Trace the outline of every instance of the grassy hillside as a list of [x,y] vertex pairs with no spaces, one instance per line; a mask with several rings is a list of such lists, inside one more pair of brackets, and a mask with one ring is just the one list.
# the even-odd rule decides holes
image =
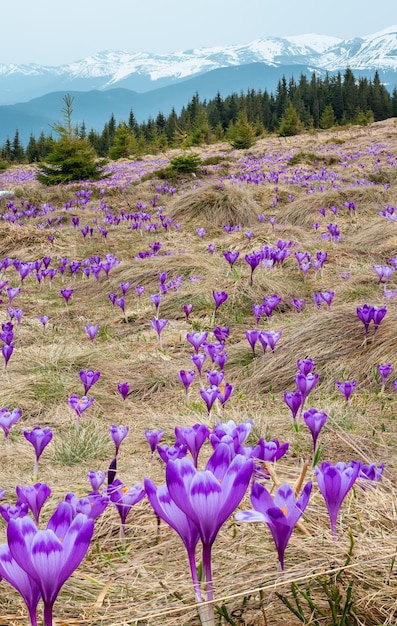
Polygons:
[[[102,182],[47,189],[35,182],[33,168],[10,169],[0,175],[0,188],[14,194],[0,200],[0,282],[7,281],[1,290],[0,323],[6,324],[17,308],[23,310],[20,326],[14,317],[14,350],[1,376],[0,405],[12,409],[21,408],[22,416],[3,443],[2,502],[15,503],[15,486],[32,484],[33,450],[22,433],[38,425],[52,429],[53,439],[40,458],[38,480],[49,484],[52,492],[41,513],[41,527],[71,490],[80,498],[89,493],[88,470],[106,471],[115,454],[109,429],[112,424],[130,426],[118,454],[117,475],[129,488],[149,476],[158,486],[165,483],[165,466],[156,451],[152,460],[144,430],[164,429],[162,444],[174,445],[174,428],[204,422],[211,430],[217,421],[254,422],[247,444],[255,446],[259,438],[290,443],[287,454],[266,469],[272,478],[263,482],[273,492],[275,483],[295,483],[307,461],[306,480],[313,480],[312,494],[300,527],[295,530],[285,553],[285,574],[280,574],[271,534],[264,523],[236,523],[233,515],[222,527],[213,547],[213,579],[219,624],[274,625],[303,623],[286,607],[286,599],[298,612],[291,589],[297,594],[308,624],[394,624],[396,619],[396,392],[392,383],[397,376],[397,278],[391,271],[397,264],[396,204],[397,128],[395,119],[371,125],[283,139],[269,136],[247,151],[233,151],[224,143],[199,151],[204,164],[197,176],[167,182],[155,176],[177,152],[138,161],[112,163],[110,177]],[[155,516],[146,497],[133,507],[127,518],[126,546],[121,546],[119,514],[111,503],[95,523],[95,535],[86,558],[62,589],[53,611],[58,624],[97,626],[199,624],[185,550],[177,534]],[[319,436],[323,461],[385,465],[379,482],[359,480],[343,501],[337,524],[338,540],[333,542],[327,510],[314,476],[312,437],[303,420],[294,424],[283,393],[294,391],[298,359],[313,359],[319,380],[304,405],[325,412],[329,418]],[[214,327],[227,327],[225,377],[235,388],[222,413],[218,400],[208,416],[197,371],[187,399],[178,372],[195,368],[190,358],[194,351],[185,335],[208,330],[208,342],[214,342]],[[273,351],[256,343],[255,358],[244,331],[257,328],[252,307],[275,293],[282,298],[269,318],[262,314],[257,329],[282,333]],[[0,624],[26,624],[26,608],[5,580],[0,585]],[[79,370],[101,371],[99,380],[86,394],[95,401],[81,416],[79,429],[68,400],[72,394],[84,395]],[[367,339],[356,309],[365,305],[388,309],[375,335],[371,321]],[[282,262],[259,264],[252,274],[244,255],[285,248],[291,253]],[[161,292],[159,273],[166,273],[158,317],[169,321],[161,333],[161,345],[151,323],[157,312],[150,296]],[[22,266],[47,258],[56,275],[36,277],[46,266],[38,263],[21,282]],[[356,380],[356,387],[348,404],[335,383]],[[377,365],[390,364],[394,367],[383,388]],[[198,458],[201,470],[213,449],[207,440]],[[214,315],[213,290],[229,295]],[[131,283],[123,302],[112,304],[109,295],[123,296],[121,284]],[[317,307],[313,294],[335,292],[330,306],[321,298]],[[391,279],[379,278],[373,266],[388,266]],[[205,371],[218,369],[208,356],[203,367],[203,385],[207,387]],[[232,268],[223,255],[236,250],[240,254]],[[84,327],[98,324],[98,333],[91,341]],[[117,388],[128,381],[130,393],[124,401]],[[22,287],[10,304],[7,291],[9,287]],[[317,253],[327,253],[323,267],[316,269]],[[252,509],[248,491],[239,509]],[[6,522],[0,527],[0,544],[6,541]],[[59,291],[73,289],[68,305]],[[293,299],[305,300],[299,313],[293,305]],[[81,262],[78,272],[71,273],[70,262]],[[183,304],[194,305],[187,320]],[[308,603],[295,585],[312,598]],[[50,316],[45,327],[38,317]],[[145,287],[139,299],[135,287]],[[298,258],[311,262],[300,267]],[[309,620],[314,610],[318,622]]]

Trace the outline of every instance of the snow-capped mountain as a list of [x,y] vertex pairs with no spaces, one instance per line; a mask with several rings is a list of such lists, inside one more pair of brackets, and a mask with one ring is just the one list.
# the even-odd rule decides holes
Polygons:
[[348,40],[322,35],[313,34],[285,37],[266,37],[246,44],[222,47],[201,48],[161,55],[144,52],[131,53],[126,51],[103,51],[81,60],[57,67],[33,65],[0,64],[0,92],[3,103],[11,103],[35,97],[51,91],[74,89],[85,91],[96,89],[104,90],[117,87],[125,87],[142,93],[221,68],[234,67],[256,63],[277,67],[296,65],[304,66],[321,71],[345,70],[348,65],[351,69],[370,70],[380,69],[397,71],[397,26],[393,26],[372,35]]
[[7,138],[12,138],[18,128],[20,140],[26,145],[31,134],[37,137],[42,132],[48,134],[61,115],[64,94],[69,93],[74,98],[73,111],[75,124],[85,123],[88,128],[100,131],[113,113],[117,121],[126,120],[132,109],[138,123],[154,118],[161,112],[167,116],[173,108],[178,112],[189,102],[196,92],[202,100],[209,100],[219,93],[223,97],[253,89],[274,93],[282,77],[298,79],[303,73],[309,80],[314,72],[323,78],[327,70],[331,75],[339,71],[342,75],[348,66],[356,77],[373,78],[376,69],[380,79],[391,92],[397,85],[397,26],[393,26],[373,35],[348,40],[322,35],[312,34],[284,37],[267,37],[242,45],[193,49],[161,55],[146,52],[104,51],[76,62],[56,67],[33,64],[0,64],[0,146]]

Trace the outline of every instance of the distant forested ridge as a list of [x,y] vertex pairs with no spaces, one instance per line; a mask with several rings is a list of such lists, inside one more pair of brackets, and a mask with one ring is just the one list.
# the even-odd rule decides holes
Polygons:
[[[323,129],[350,124],[365,124],[397,116],[397,88],[391,94],[381,82],[377,71],[372,79],[361,77],[357,79],[349,68],[344,73],[322,78],[313,73],[310,79],[301,73],[300,80],[281,78],[274,93],[250,90],[245,93],[233,93],[224,98],[218,93],[214,99],[201,101],[198,93],[194,94],[190,101],[178,114],[173,108],[167,117],[160,111],[155,119],[151,118],[138,125],[133,110],[126,112],[126,120],[116,120],[112,114],[102,131],[88,130],[89,120],[74,129],[76,137],[87,140],[98,156],[114,159],[140,156],[146,154],[163,152],[169,148],[199,146],[220,141],[228,141],[236,148],[248,148],[259,138],[271,133],[288,136],[313,129]],[[13,139],[8,138],[1,148],[1,158],[4,166],[9,163],[37,162],[45,160],[56,140],[52,135],[31,136],[26,148],[21,144],[17,128]]]

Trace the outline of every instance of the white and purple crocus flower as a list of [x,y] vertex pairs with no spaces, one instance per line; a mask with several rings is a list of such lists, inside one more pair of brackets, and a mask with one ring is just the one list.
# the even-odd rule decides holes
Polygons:
[[197,470],[189,457],[168,461],[166,468],[166,487],[157,488],[147,477],[145,481],[145,490],[155,512],[179,533],[183,541],[188,553],[196,599],[199,605],[199,610],[202,623],[211,626],[214,622],[213,609],[211,604],[200,605],[203,600],[195,559],[195,550],[199,537],[202,545],[203,580],[206,580],[207,601],[211,602],[214,598],[212,583],[211,552],[213,544],[221,527],[239,505],[246,491],[253,472],[253,461],[241,455],[232,456],[229,445],[219,444],[202,472]]
[[347,464],[339,461],[335,466],[328,462],[323,462],[320,467],[316,466],[314,470],[318,485],[323,497],[328,510],[330,521],[333,541],[337,539],[337,532],[336,527],[338,514],[343,501],[359,475],[362,463],[355,461],[351,461]]
[[281,570],[284,570],[284,553],[295,526],[302,515],[308,503],[310,496],[312,487],[312,483],[308,482],[303,489],[300,496],[297,500],[293,490],[288,484],[281,485],[277,490],[273,498],[264,486],[254,481],[251,491],[251,501],[254,511],[240,511],[235,516],[236,521],[249,522],[261,521],[266,523],[272,535],[277,550],[279,563]]
[[37,625],[36,612],[37,605],[41,596],[44,604],[44,626],[52,626],[53,605],[62,586],[82,561],[89,547],[94,528],[94,522],[81,513],[73,518],[72,507],[66,503],[60,503],[44,530],[39,530],[33,521],[27,516],[9,521],[7,529],[7,545],[0,546],[0,574],[20,592],[28,608],[32,626]]

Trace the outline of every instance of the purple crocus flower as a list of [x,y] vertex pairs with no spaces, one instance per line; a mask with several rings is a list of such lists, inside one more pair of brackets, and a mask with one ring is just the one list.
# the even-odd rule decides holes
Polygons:
[[167,486],[156,487],[154,483],[149,478],[145,478],[144,483],[144,487],[149,501],[156,515],[163,520],[178,533],[184,544],[187,551],[193,584],[196,601],[198,603],[202,603],[202,598],[199,579],[195,559],[195,552],[199,537],[199,533],[196,524],[179,508],[171,497]]
[[6,369],[9,361],[13,353],[14,349],[14,345],[15,344],[12,343],[8,344],[4,344],[2,347],[2,353],[4,360],[4,369]]
[[264,354],[268,345],[271,349],[274,354],[274,352],[276,343],[278,342],[282,335],[282,330],[276,332],[274,331],[259,331],[258,335],[258,339],[262,346]]
[[367,339],[369,330],[369,323],[373,320],[374,312],[374,307],[365,304],[361,307],[357,307],[356,311],[357,315],[360,320],[364,324],[365,330],[365,339]]
[[186,445],[193,458],[194,465],[197,469],[198,457],[201,448],[204,443],[209,437],[209,428],[204,424],[197,423],[191,427],[175,427],[175,434],[179,442]]
[[67,307],[74,290],[72,289],[62,289],[60,292],[64,299],[66,304]]
[[306,399],[309,394],[318,382],[318,373],[310,373],[306,375],[299,371],[296,375],[295,381],[298,389],[301,393],[302,397],[301,407],[303,408]]
[[186,402],[188,402],[188,394],[189,388],[195,376],[195,371],[193,370],[180,370],[178,374],[178,377],[180,381],[181,381],[185,388],[186,396]]
[[91,387],[99,380],[100,376],[100,371],[93,372],[95,371],[91,370],[92,369],[86,370],[81,369],[79,373],[80,379],[84,387],[84,395],[86,395]]
[[12,556],[7,543],[0,546],[0,577],[7,581],[11,586],[15,588],[22,597],[26,605],[29,615],[31,626],[37,626],[37,607],[38,603],[41,598],[41,592],[36,582],[20,567]]
[[154,318],[151,320],[151,324],[154,330],[156,331],[158,338],[160,349],[162,349],[161,333],[164,328],[167,324],[169,320],[163,319]]
[[93,492],[98,492],[100,488],[104,483],[106,478],[106,473],[101,471],[90,470],[88,473],[88,479],[90,483]]
[[18,326],[20,326],[23,314],[23,313],[22,309],[18,308],[11,309],[13,308],[9,307],[8,306],[7,310],[10,316],[11,321],[14,317],[17,321]]
[[96,335],[99,329],[99,325],[98,324],[94,325],[89,325],[91,324],[87,325],[86,324],[85,329],[87,334],[91,341],[94,341]]
[[206,340],[208,336],[208,332],[206,331],[202,333],[197,332],[191,333],[187,333],[186,336],[187,341],[192,345],[195,350],[196,354],[198,353],[200,347]]
[[222,407],[223,412],[225,404],[230,398],[234,391],[234,387],[231,383],[227,382],[221,382],[218,389],[218,399]]
[[218,397],[219,388],[215,385],[211,385],[206,388],[200,388],[200,394],[206,405],[207,406],[208,416],[210,415],[212,407]]
[[142,295],[144,292],[145,288],[143,286],[137,285],[135,288],[136,294],[137,292],[138,300],[139,302]]
[[44,328],[45,329],[48,322],[50,318],[49,316],[45,315],[39,317],[39,320],[42,324]]
[[150,298],[155,307],[156,315],[157,318],[160,304],[162,299],[162,297],[161,293],[156,293],[158,294],[154,294],[150,295]]
[[201,377],[203,364],[207,357],[207,354],[203,354],[199,353],[201,354],[194,354],[190,356],[190,358],[194,364],[196,366],[199,373],[200,379]]
[[208,251],[211,253],[209,254],[214,254],[216,247],[214,244],[208,244]]
[[204,579],[207,587],[207,600],[213,601],[211,557],[212,547],[220,528],[238,506],[244,496],[253,472],[253,461],[237,454],[231,461],[231,453],[228,445],[220,444],[209,460],[204,471],[197,471],[190,459],[186,458],[168,462],[166,469],[166,481],[170,495],[178,507],[191,519],[198,529],[203,547],[202,558]]
[[331,290],[328,291],[320,293],[320,296],[323,301],[326,302],[327,305],[329,309],[331,308],[331,304],[335,295],[335,292]]
[[0,506],[0,513],[4,520],[8,523],[11,519],[15,519],[24,517],[28,515],[29,509],[28,505],[24,502],[17,500],[15,504],[13,505],[6,503]]
[[121,382],[123,383],[118,383],[118,390],[124,401],[125,401],[129,393],[129,391],[130,387],[128,382]]
[[188,321],[189,316],[193,310],[193,306],[194,305],[185,303],[183,306],[183,309],[186,317],[186,321]]
[[298,390],[294,392],[284,392],[284,400],[287,405],[291,411],[292,415],[292,419],[295,421],[299,410],[302,404],[303,398],[301,392]]
[[10,286],[8,287],[6,287],[6,292],[9,302],[10,306],[15,297],[20,293],[21,289],[21,287],[18,287],[14,288]]
[[211,386],[215,386],[219,387],[222,382],[224,378],[224,373],[223,371],[211,370],[207,370],[206,375],[207,380],[209,385]]
[[391,373],[393,369],[393,367],[391,363],[387,363],[389,364],[378,364],[377,366],[377,370],[381,378],[381,392],[383,392],[385,388],[386,382]]
[[163,462],[167,464],[170,460],[174,460],[182,458],[186,456],[187,452],[187,445],[177,440],[173,446],[169,446],[165,443],[163,446],[157,445],[157,450],[160,457]]
[[304,421],[310,430],[312,435],[313,443],[313,447],[314,453],[316,452],[317,442],[318,436],[322,428],[326,422],[328,418],[327,414],[314,408],[305,411],[303,415]]
[[277,550],[279,563],[281,570],[284,571],[284,553],[295,526],[302,515],[308,503],[310,496],[312,487],[312,483],[308,482],[303,489],[300,497],[296,499],[293,489],[287,484],[281,485],[277,490],[273,498],[264,486],[254,481],[251,491],[251,501],[254,511],[244,511],[238,512],[235,516],[236,521],[249,522],[261,521],[266,523],[272,535]]
[[154,451],[155,451],[160,441],[164,434],[164,430],[159,430],[155,429],[151,430],[146,429],[144,432],[146,439],[149,444],[151,451],[151,460],[153,457]]
[[339,461],[335,466],[328,462],[323,462],[320,467],[316,466],[314,469],[318,485],[326,504],[329,515],[333,540],[337,540],[336,524],[339,511],[343,501],[349,491],[357,478],[361,468],[361,463],[357,461],[350,461],[348,465]]
[[356,380],[351,380],[353,381],[346,381],[342,382],[340,381],[336,381],[336,385],[339,390],[345,397],[346,403],[348,403],[351,395],[355,389],[357,384]]
[[216,424],[213,430],[213,435],[221,439],[224,435],[232,437],[235,443],[235,448],[242,446],[247,439],[252,429],[253,423],[252,419],[250,418],[243,422],[237,424],[232,420],[227,421],[222,423],[218,418]]
[[302,309],[306,302],[306,299],[301,299],[293,298],[292,300],[292,304],[297,312],[299,313]]
[[228,353],[226,352],[218,352],[220,353],[215,353],[213,356],[213,362],[222,370],[224,370],[225,364],[228,357]]
[[253,358],[256,358],[255,347],[256,344],[258,340],[259,334],[259,333],[257,329],[252,329],[254,330],[246,330],[245,333],[246,338],[250,345],[252,350],[253,356]]
[[133,505],[134,505],[143,499],[145,495],[145,492],[141,484],[137,484],[130,488],[125,487],[122,481],[116,478],[107,489],[107,493],[111,501],[115,506],[119,514],[121,523],[121,534],[123,547],[125,544],[125,531],[126,519]]
[[229,250],[224,253],[224,257],[229,264],[231,268],[233,267],[234,263],[238,260],[239,256],[240,253],[237,251],[233,251]]
[[51,494],[51,488],[45,483],[37,483],[33,485],[16,486],[16,491],[19,501],[27,505],[34,517],[36,524],[39,525],[39,518],[42,507]]
[[115,299],[115,305],[119,306],[119,307],[125,316],[125,300],[124,296],[122,296]]
[[89,398],[84,395],[80,397],[76,394],[71,394],[68,400],[69,405],[76,413],[77,418],[76,425],[79,426],[82,413],[86,410],[93,404],[94,400],[93,396]]
[[312,372],[315,366],[315,362],[311,359],[310,358],[308,359],[302,359],[304,360],[299,359],[297,360],[297,364],[298,370],[304,374],[306,376]]
[[121,291],[123,295],[124,297],[128,291],[131,287],[131,283],[129,282],[120,282],[119,284]]
[[225,302],[228,298],[228,294],[224,291],[215,291],[215,289],[212,293],[215,305],[214,313],[213,314],[213,318],[215,318],[216,313],[221,304]]
[[62,586],[82,561],[89,547],[95,524],[84,515],[78,514],[68,526],[64,520],[58,520],[53,516],[45,530],[38,530],[33,521],[27,517],[10,521],[7,528],[7,536],[10,553],[17,563],[37,584],[40,590],[44,604],[44,626],[53,626],[52,616],[54,603]]
[[67,494],[65,501],[73,505],[74,515],[81,513],[85,515],[90,519],[95,520],[102,514],[109,504],[109,500],[108,496],[101,496],[98,492],[94,492],[81,499],[77,498],[73,493]]
[[110,428],[110,434],[112,438],[116,448],[115,455],[117,457],[120,446],[123,440],[125,439],[129,432],[129,427],[121,425],[119,426],[112,424]]
[[384,463],[380,463],[378,468],[375,463],[371,464],[362,464],[357,479],[362,479],[377,482],[381,479],[383,473],[384,467]]
[[258,251],[254,251],[253,253],[245,255],[245,259],[248,264],[250,267],[250,280],[249,282],[252,287],[253,281],[253,275],[254,271],[258,266],[262,260],[263,257],[262,253]]
[[9,434],[10,430],[15,423],[19,420],[22,414],[22,410],[19,408],[15,409],[12,411],[5,407],[0,409],[0,426],[3,430],[5,435],[6,442],[9,443]]
[[276,439],[271,440],[267,441],[262,438],[260,438],[256,447],[252,449],[250,456],[256,460],[272,462],[276,461],[281,458],[285,455],[289,448],[289,444],[290,443],[286,442],[282,444]]
[[45,448],[50,442],[52,440],[53,434],[49,427],[42,429],[38,426],[36,426],[30,431],[24,430],[23,433],[25,439],[33,445],[35,452],[35,463],[34,465],[33,476],[35,480],[37,477],[38,469],[38,465],[40,457]]

